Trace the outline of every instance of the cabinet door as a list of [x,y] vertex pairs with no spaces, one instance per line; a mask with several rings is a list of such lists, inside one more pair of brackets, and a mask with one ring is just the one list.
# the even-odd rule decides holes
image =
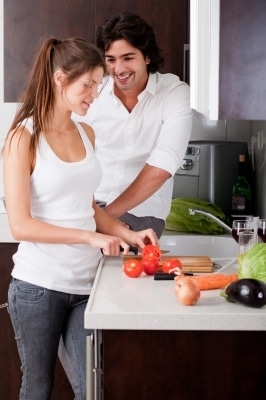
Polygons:
[[219,88],[219,119],[231,119],[266,120],[266,81],[265,76],[266,54],[265,38],[266,36],[266,0],[220,0],[220,65]]
[[96,0],[96,28],[112,15],[125,11],[133,12],[139,15],[149,23],[154,29],[156,36],[158,45],[161,50],[165,60],[165,65],[160,72],[170,72],[178,75],[181,80],[189,81],[188,70],[184,77],[184,70],[186,66],[183,53],[187,54],[185,45],[189,43],[189,31],[188,27],[189,17],[189,0],[166,0],[162,2],[151,0],[119,0],[115,1],[109,0]]
[[266,373],[265,366],[266,348],[265,344],[266,332],[238,331],[150,331],[128,330],[121,331],[113,330],[111,331],[103,331],[103,382],[104,400],[197,400],[206,400],[237,399],[246,400],[262,398],[261,393],[265,393],[266,387]]
[[[7,308],[0,308],[0,374],[1,378],[0,391],[0,398],[9,400],[18,399],[21,377],[20,369],[20,364],[12,326],[8,313]],[[12,256],[16,251],[18,244],[0,243],[0,269],[1,273],[0,284],[0,304],[3,304],[7,302],[7,293],[11,275],[10,276],[13,265],[12,260]]]
[[17,102],[20,94],[22,90],[36,51],[39,47],[41,38],[52,36],[61,39],[77,36],[82,37],[90,41],[94,42],[94,22],[95,0],[66,0],[62,1],[46,0],[4,0],[4,102]]
[[[13,328],[6,308],[0,308],[0,382],[0,399],[7,400],[13,400],[18,399],[21,381],[20,362],[15,341]],[[13,266],[12,256],[16,252],[18,244],[14,243],[0,243],[0,269],[1,273],[0,284],[0,304],[3,304],[7,302],[7,294]],[[58,360],[56,365],[54,390],[51,400],[73,400],[73,393],[59,360]]]
[[265,102],[266,98],[266,82],[265,77],[266,49],[264,43],[264,39],[266,35],[266,0],[233,0],[205,0],[201,2],[191,0],[191,106],[198,111],[208,116],[212,119],[227,120],[266,120]]

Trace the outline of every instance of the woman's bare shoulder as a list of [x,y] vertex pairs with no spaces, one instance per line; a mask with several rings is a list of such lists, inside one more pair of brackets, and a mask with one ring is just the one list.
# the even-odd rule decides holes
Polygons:
[[90,126],[87,124],[83,122],[79,122],[82,127],[84,130],[91,143],[94,148],[95,144],[95,135],[94,131],[91,126]]
[[28,151],[30,147],[31,138],[31,134],[28,129],[24,126],[20,126],[20,127],[14,129],[10,131],[7,135],[4,146],[3,150],[6,151],[12,149],[17,149],[18,151],[22,150],[23,152],[27,149]]

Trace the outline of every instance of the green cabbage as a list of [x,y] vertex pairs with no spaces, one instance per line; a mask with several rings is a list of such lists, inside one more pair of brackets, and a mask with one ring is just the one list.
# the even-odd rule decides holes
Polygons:
[[266,243],[259,243],[254,245],[251,249],[242,254],[238,258],[238,278],[252,278],[260,280],[266,282]]
[[189,208],[192,208],[207,212],[213,215],[221,220],[226,223],[225,219],[225,215],[221,208],[214,204],[204,200],[182,197],[184,198],[178,198],[172,199],[170,212],[166,219],[165,230],[171,230],[181,232],[191,232],[203,234],[221,234],[226,232],[224,228],[219,225],[218,223],[211,219],[207,216],[201,214],[189,215]]

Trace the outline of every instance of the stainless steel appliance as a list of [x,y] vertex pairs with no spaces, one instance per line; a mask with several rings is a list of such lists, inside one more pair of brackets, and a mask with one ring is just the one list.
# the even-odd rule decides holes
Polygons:
[[187,197],[196,198],[208,201],[221,207],[224,212],[227,216],[231,216],[231,207],[232,187],[236,179],[238,170],[238,157],[240,153],[248,155],[248,146],[246,142],[203,141],[190,141],[181,168],[175,173],[174,181],[173,198],[182,197]]

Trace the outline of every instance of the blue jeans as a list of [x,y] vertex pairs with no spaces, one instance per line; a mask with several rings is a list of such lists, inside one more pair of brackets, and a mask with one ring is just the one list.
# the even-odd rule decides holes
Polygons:
[[21,363],[22,381],[19,400],[47,400],[51,398],[54,380],[54,369],[56,363],[60,337],[70,363],[68,373],[71,378],[71,383],[76,400],[86,400],[86,336],[92,332],[84,328],[84,314],[89,295],[72,295],[50,290],[12,278],[9,288],[8,297],[8,309],[14,329]]

